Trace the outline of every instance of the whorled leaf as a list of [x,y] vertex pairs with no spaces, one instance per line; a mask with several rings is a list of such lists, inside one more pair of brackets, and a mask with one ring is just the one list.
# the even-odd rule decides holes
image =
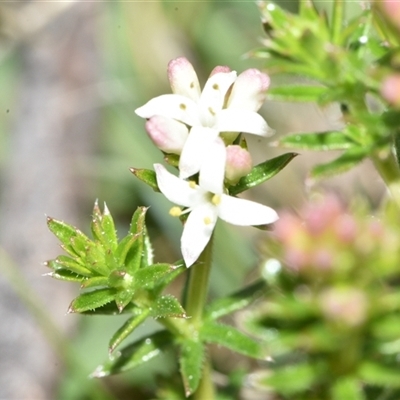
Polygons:
[[60,269],[64,269],[68,270],[73,273],[80,275],[83,277],[87,277],[92,276],[92,272],[88,269],[83,266],[72,258],[64,255],[59,255],[55,260],[51,260],[47,261],[45,265],[52,269],[56,271]]
[[150,311],[150,315],[155,318],[173,317],[176,318],[188,318],[185,311],[177,299],[173,295],[167,294],[158,297],[152,305]]
[[127,371],[135,368],[147,362],[161,354],[163,351],[173,343],[173,337],[171,333],[163,330],[141,339],[124,348],[113,356],[110,360],[99,366],[96,369],[91,375],[91,377],[99,378]]
[[111,315],[130,314],[137,315],[142,313],[143,309],[138,307],[134,304],[131,302],[127,305],[125,306],[123,310],[118,309],[117,305],[115,302],[111,302],[97,308],[94,310],[89,310],[82,312],[82,314],[89,315]]
[[375,362],[369,361],[364,361],[360,367],[358,374],[365,384],[369,384],[375,386],[380,386],[388,388],[400,388],[400,383],[398,367],[389,368],[381,365]]
[[201,326],[200,335],[201,340],[210,343],[216,343],[238,353],[257,359],[265,359],[267,356],[264,349],[260,343],[252,339],[241,332],[234,327],[212,321],[207,321]]
[[57,220],[47,216],[47,224],[51,232],[59,239],[63,246],[64,250],[72,256],[80,256],[84,255],[85,250],[85,246],[89,239],[78,229],[62,221]]
[[70,270],[63,268],[59,268],[54,271],[45,274],[45,276],[49,276],[56,279],[65,281],[70,282],[82,282],[83,279],[84,281],[86,277],[82,276],[70,271]]
[[320,99],[329,89],[329,88],[322,86],[290,85],[275,87],[268,90],[267,95],[268,100],[276,101],[299,102],[314,102],[318,103]]
[[116,293],[117,292],[113,289],[104,288],[84,293],[79,296],[72,301],[68,309],[68,313],[81,313],[90,310],[94,310],[114,300]]
[[255,166],[250,173],[241,178],[237,184],[233,186],[229,187],[229,194],[234,196],[242,192],[258,185],[270,179],[274,176],[286,166],[292,159],[298,155],[297,153],[287,153],[266,161]]
[[285,147],[296,148],[307,150],[321,151],[332,150],[344,150],[356,147],[358,145],[353,140],[340,131],[326,131],[328,132],[314,133],[302,133],[285,136],[278,141],[277,145]]
[[149,314],[149,310],[144,310],[139,314],[137,314],[128,319],[113,335],[109,342],[109,353],[112,353],[116,348],[119,345],[147,318]]
[[298,393],[306,390],[311,387],[318,378],[315,369],[307,363],[303,363],[299,364],[296,364],[275,369],[262,378],[259,383],[269,388],[274,388],[277,392],[287,396],[293,396]]
[[319,179],[324,178],[345,172],[357,165],[364,159],[367,157],[370,151],[369,148],[356,147],[350,149],[346,151],[340,156],[334,160],[328,163],[318,165],[313,168],[310,175],[312,179]]
[[331,396],[332,400],[344,400],[342,399],[351,400],[367,400],[362,390],[362,384],[360,380],[356,378],[349,377],[345,377],[338,380],[333,384]]
[[134,279],[133,286],[134,288],[151,289],[158,284],[160,280],[167,276],[169,273],[173,271],[173,266],[169,264],[163,264],[154,264],[136,271],[134,275]]
[[144,169],[130,168],[131,173],[135,175],[138,179],[150,186],[153,190],[158,192],[160,191],[158,187],[156,176],[155,172],[152,170]]
[[247,306],[252,303],[255,299],[263,295],[265,291],[266,286],[265,282],[260,280],[245,288],[227,297],[218,299],[214,301],[206,308],[205,317],[211,319],[215,320],[231,313],[239,310]]
[[198,387],[202,375],[203,365],[204,365],[205,351],[203,343],[192,339],[185,339],[180,344],[180,351],[179,358],[180,370],[185,390],[186,397],[188,397],[194,393]]
[[116,250],[118,243],[117,233],[115,227],[114,221],[107,207],[106,203],[104,203],[104,210],[102,214],[101,210],[96,199],[96,201],[93,210],[91,227],[92,233],[94,238],[101,242],[101,243],[105,248],[109,248],[112,252]]

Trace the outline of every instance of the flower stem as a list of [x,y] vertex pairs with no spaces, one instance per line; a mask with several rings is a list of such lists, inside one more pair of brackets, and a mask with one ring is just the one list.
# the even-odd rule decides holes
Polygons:
[[[198,263],[191,267],[190,272],[187,290],[186,307],[186,312],[191,318],[191,322],[196,330],[201,326],[205,304],[206,303],[208,288],[208,283],[212,262],[212,242],[213,238],[212,236],[209,242],[203,251],[199,258]],[[193,395],[193,400],[211,400],[215,399],[215,391],[211,376],[212,371],[210,361],[207,359],[204,364],[202,375],[199,385],[196,391]]]
[[400,170],[394,157],[392,153],[388,153],[384,156],[378,155],[372,155],[371,157],[375,167],[381,176],[387,187],[390,193],[392,198],[400,209]]
[[187,315],[191,317],[192,324],[196,327],[199,326],[202,320],[203,312],[206,301],[208,289],[208,282],[212,261],[212,242],[213,238],[212,236],[209,242],[203,251],[195,265],[191,267],[187,291],[186,308]]
[[340,34],[342,30],[343,26],[344,4],[344,0],[334,0],[333,7],[332,15],[331,32],[331,39],[334,44],[339,44]]

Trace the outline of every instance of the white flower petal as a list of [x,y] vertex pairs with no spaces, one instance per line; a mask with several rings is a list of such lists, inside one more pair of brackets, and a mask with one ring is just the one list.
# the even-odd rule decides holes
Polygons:
[[197,104],[192,100],[184,96],[176,94],[166,94],[154,98],[141,107],[135,110],[136,114],[143,118],[150,118],[156,115],[159,115],[175,119],[191,126],[194,125],[199,125],[199,114]]
[[173,119],[158,115],[157,115],[150,118],[145,125],[146,130],[154,143],[158,148],[167,153],[180,154],[189,135],[187,126]]
[[203,126],[211,127],[214,125],[216,116],[223,107],[226,93],[235,80],[236,78],[236,71],[230,72],[219,72],[214,74],[208,79],[200,97],[199,103],[200,119]]
[[223,193],[223,184],[225,172],[226,160],[226,148],[224,143],[221,138],[217,137],[211,143],[205,154],[200,168],[199,183],[200,187],[209,192],[215,194],[219,194]]
[[219,132],[242,132],[254,134],[262,136],[270,136],[275,132],[271,129],[270,129],[265,120],[258,113],[239,109],[232,109],[223,109],[218,115],[215,127]]
[[233,85],[227,104],[227,108],[240,109],[257,112],[265,100],[265,93],[269,86],[270,82],[269,76],[256,69],[248,69],[240,74]]
[[160,164],[154,164],[154,168],[156,173],[158,187],[167,199],[176,204],[187,207],[195,206],[204,202],[204,191],[199,188],[198,186],[192,187],[189,182],[180,179],[166,170],[165,167]]
[[223,194],[221,196],[220,203],[218,206],[218,214],[220,218],[232,224],[241,226],[262,225],[273,223],[279,218],[275,210],[271,208],[252,201],[233,197]]
[[184,57],[180,57],[170,61],[168,65],[168,76],[173,93],[182,95],[187,97],[197,102],[200,96],[201,91],[200,86],[197,75],[191,63]]
[[184,227],[181,239],[181,250],[186,266],[190,267],[198,258],[210,239],[217,220],[217,209],[210,203],[205,203],[192,211],[189,215]]
[[181,179],[185,179],[199,172],[202,163],[207,155],[208,148],[218,135],[218,131],[208,128],[196,126],[191,129],[181,154],[179,163],[180,177]]

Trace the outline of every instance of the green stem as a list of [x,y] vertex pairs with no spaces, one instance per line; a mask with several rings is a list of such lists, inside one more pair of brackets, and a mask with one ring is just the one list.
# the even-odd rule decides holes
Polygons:
[[388,153],[384,155],[376,154],[371,156],[373,162],[377,170],[386,184],[392,198],[400,209],[400,171],[396,161],[392,153]]
[[343,26],[344,6],[344,0],[334,0],[332,15],[331,32],[331,39],[333,44],[339,44],[340,35],[342,31]]
[[206,301],[208,289],[208,282],[212,261],[212,242],[213,238],[212,237],[203,251],[195,265],[191,267],[187,291],[186,308],[187,315],[191,317],[191,321],[194,326],[197,327],[201,324],[204,308]]
[[[204,309],[206,303],[208,288],[208,283],[212,262],[212,242],[213,238],[212,236],[209,242],[203,251],[199,258],[198,263],[191,267],[187,290],[186,307],[187,314],[191,317],[192,326],[197,330],[201,326]],[[212,382],[211,375],[212,370],[210,362],[207,358],[205,362],[200,383],[196,391],[193,396],[193,400],[213,400],[215,396],[214,386]]]

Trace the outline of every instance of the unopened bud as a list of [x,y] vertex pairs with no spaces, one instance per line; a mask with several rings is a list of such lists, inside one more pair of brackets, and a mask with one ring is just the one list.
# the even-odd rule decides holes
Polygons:
[[246,150],[237,145],[231,145],[227,147],[227,152],[226,165],[225,176],[228,181],[233,184],[237,183],[241,177],[245,176],[251,171],[252,167],[252,161],[250,153]]

